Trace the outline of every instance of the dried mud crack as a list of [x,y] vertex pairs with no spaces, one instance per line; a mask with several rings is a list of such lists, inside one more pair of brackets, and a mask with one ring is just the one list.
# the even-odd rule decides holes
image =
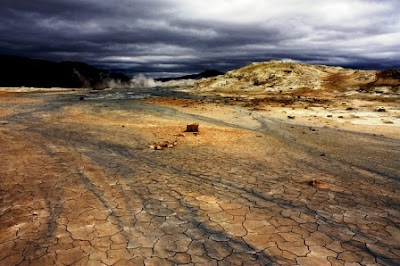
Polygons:
[[[381,136],[362,131],[295,124],[299,116],[290,121],[242,106],[187,99],[177,100],[95,100],[79,101],[80,92],[38,92],[0,95],[0,121],[8,121],[0,125],[0,265],[174,265],[178,264],[229,265],[400,265],[400,169],[400,139],[390,135]],[[177,140],[178,144],[173,149],[149,150],[149,143]],[[182,134],[188,124],[200,123],[200,134]]]

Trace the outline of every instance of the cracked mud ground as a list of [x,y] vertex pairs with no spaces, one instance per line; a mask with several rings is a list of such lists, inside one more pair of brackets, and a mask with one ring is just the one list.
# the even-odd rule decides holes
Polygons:
[[[0,125],[0,265],[172,265],[176,264],[225,265],[400,265],[400,192],[400,139],[320,127],[314,130],[267,117],[263,113],[222,105],[220,115],[213,112],[194,113],[189,110],[136,100],[102,101],[80,101],[76,92],[62,93],[36,93],[0,94],[0,120],[9,122]],[[161,140],[178,142],[176,147],[159,151],[149,150],[148,144]],[[182,133],[187,123],[200,122],[200,134]],[[325,187],[315,188],[308,183],[315,179],[324,183]]]

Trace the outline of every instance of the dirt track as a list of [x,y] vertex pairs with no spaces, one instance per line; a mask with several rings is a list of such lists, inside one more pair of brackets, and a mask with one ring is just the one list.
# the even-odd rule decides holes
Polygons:
[[[80,92],[0,93],[0,121],[7,122],[0,125],[0,200],[0,265],[100,264],[139,265],[191,264],[256,264],[342,265],[346,263],[400,265],[400,139],[391,137],[329,127],[308,127],[272,116],[265,112],[250,110],[242,107],[209,103],[199,104],[190,100],[176,100],[163,102],[140,100],[79,100]],[[177,141],[176,147],[158,151],[149,149],[149,144],[159,141]],[[194,122],[200,123],[200,134],[184,133],[185,125]],[[317,188],[309,184],[314,180],[322,181]]]

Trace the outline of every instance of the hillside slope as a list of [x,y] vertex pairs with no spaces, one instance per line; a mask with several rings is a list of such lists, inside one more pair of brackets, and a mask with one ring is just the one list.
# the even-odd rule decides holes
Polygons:
[[236,93],[241,92],[253,93],[316,90],[333,90],[344,91],[348,89],[368,89],[387,86],[398,90],[400,83],[399,74],[400,70],[373,71],[348,69],[340,67],[335,67],[319,65],[312,65],[290,62],[277,61],[273,60],[268,62],[257,62],[236,70],[230,71],[224,75],[202,80],[195,85],[195,88],[201,91],[230,92]]
[[44,60],[31,59],[13,56],[0,55],[0,86],[7,87],[18,87],[22,86],[33,87],[64,87],[79,88],[83,87],[88,88],[104,88],[109,80],[118,80],[121,82],[127,82],[131,79],[123,74],[113,73],[98,69],[85,63],[79,62],[70,62],[72,61],[58,63]]

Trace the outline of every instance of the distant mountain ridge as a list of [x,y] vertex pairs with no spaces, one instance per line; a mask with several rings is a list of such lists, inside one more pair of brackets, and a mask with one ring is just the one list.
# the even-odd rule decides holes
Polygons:
[[155,80],[163,82],[174,80],[183,80],[192,79],[196,80],[204,78],[215,77],[215,76],[224,75],[224,73],[217,70],[212,69],[208,69],[198,74],[193,74],[177,77],[160,78]]
[[124,74],[114,73],[96,68],[85,63],[68,61],[60,63],[44,60],[5,55],[0,55],[0,86],[7,87],[19,87],[23,86],[30,87],[42,87],[46,88],[51,87],[88,88],[100,89],[106,87],[109,81],[118,81],[122,83],[129,82],[130,78]]

